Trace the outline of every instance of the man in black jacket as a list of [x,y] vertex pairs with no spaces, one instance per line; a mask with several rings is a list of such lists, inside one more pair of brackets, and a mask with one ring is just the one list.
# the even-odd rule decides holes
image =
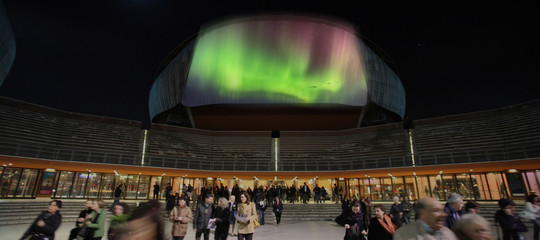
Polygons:
[[193,228],[196,233],[196,240],[199,240],[202,234],[204,234],[204,240],[209,240],[209,232],[208,225],[215,222],[216,220],[214,217],[215,212],[214,210],[214,206],[212,205],[213,201],[213,196],[210,194],[206,194],[203,202],[202,202],[197,205],[195,213],[193,217]]

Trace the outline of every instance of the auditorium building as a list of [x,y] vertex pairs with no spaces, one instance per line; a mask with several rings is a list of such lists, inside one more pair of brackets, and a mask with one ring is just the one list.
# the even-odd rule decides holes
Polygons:
[[112,199],[115,187],[121,183],[125,184],[125,199],[148,199],[152,197],[153,185],[157,183],[163,190],[169,182],[173,187],[173,192],[183,192],[183,185],[190,185],[197,191],[202,187],[226,186],[230,188],[237,185],[244,189],[269,186],[284,187],[304,185],[325,187],[329,192],[335,184],[349,197],[369,197],[377,201],[389,201],[395,196],[408,196],[412,199],[431,196],[445,201],[451,192],[461,193],[467,200],[497,200],[504,197],[522,199],[530,193],[540,191],[540,100],[490,110],[411,121],[405,118],[405,92],[394,65],[385,54],[366,38],[355,32],[354,27],[339,20],[292,16],[250,16],[206,26],[197,34],[181,43],[161,64],[150,92],[149,105],[151,126],[144,130],[142,122],[63,111],[0,96],[0,198],[32,198],[43,197],[76,199],[97,198]]

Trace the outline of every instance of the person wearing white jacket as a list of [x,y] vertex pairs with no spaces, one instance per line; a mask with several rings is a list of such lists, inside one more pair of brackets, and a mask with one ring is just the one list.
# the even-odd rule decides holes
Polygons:
[[539,198],[536,194],[532,194],[527,197],[527,200],[525,204],[525,207],[521,215],[521,217],[531,221],[533,223],[534,229],[533,239],[535,240],[539,240],[540,222],[540,213]]

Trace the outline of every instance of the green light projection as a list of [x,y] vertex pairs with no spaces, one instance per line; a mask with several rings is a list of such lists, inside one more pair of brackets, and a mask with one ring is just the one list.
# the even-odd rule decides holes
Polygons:
[[365,105],[367,97],[367,87],[357,45],[357,38],[351,30],[326,23],[302,20],[270,20],[266,19],[254,21],[237,21],[203,31],[198,38],[182,103],[186,106],[195,106],[225,103],[334,103],[361,106]]

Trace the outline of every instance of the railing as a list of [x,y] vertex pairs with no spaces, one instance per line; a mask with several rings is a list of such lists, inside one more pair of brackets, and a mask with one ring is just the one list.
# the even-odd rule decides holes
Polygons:
[[[77,148],[65,149],[50,145],[45,145],[26,143],[11,143],[2,139],[0,146],[0,155],[64,161],[99,163],[141,166],[141,154],[129,152],[107,152],[90,149]],[[416,166],[424,166],[448,164],[500,161],[535,158],[540,157],[540,144],[504,149],[494,149],[438,152],[416,155]],[[339,159],[321,159],[317,160],[306,158],[301,158],[293,160],[281,161],[277,164],[279,171],[339,171],[373,169],[404,167],[413,166],[411,156],[387,156],[376,158]],[[225,171],[274,171],[274,162],[270,159],[260,159],[238,160],[232,159],[172,157],[152,155],[146,155],[144,166],[178,169]]]

